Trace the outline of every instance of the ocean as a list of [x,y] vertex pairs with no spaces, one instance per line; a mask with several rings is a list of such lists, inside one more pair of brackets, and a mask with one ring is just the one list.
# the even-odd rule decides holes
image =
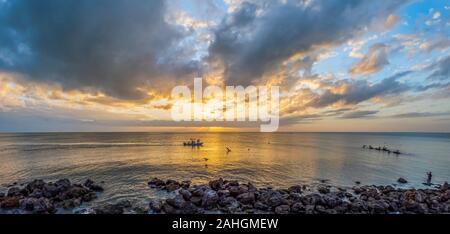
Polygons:
[[[276,188],[286,188],[292,185],[325,183],[338,186],[354,186],[356,181],[369,185],[385,185],[396,184],[399,177],[407,178],[408,182],[404,187],[422,187],[428,171],[433,172],[433,183],[442,183],[450,180],[450,133],[444,133],[1,133],[0,138],[0,185],[4,191],[6,185],[14,182],[23,183],[33,179],[56,180],[62,178],[67,178],[75,182],[80,182],[90,178],[97,182],[103,182],[104,191],[94,203],[114,202],[124,199],[134,201],[145,202],[153,198],[167,196],[163,192],[150,189],[147,184],[150,179],[156,177],[163,179],[190,180],[195,184],[219,178],[234,179],[245,182],[251,182],[257,186],[270,186]],[[373,146],[385,146],[405,153],[400,155],[361,148],[369,144]],[[183,142],[191,138],[200,139],[205,143],[201,148],[183,146]],[[227,152],[226,147],[230,148],[232,152]]]

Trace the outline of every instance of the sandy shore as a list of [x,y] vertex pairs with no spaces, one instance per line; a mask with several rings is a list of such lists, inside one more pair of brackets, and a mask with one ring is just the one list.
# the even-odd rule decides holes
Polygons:
[[[189,214],[220,213],[241,214],[239,213],[300,214],[418,214],[450,213],[450,187],[448,183],[427,189],[402,189],[391,186],[359,185],[352,188],[337,187],[323,184],[318,186],[296,185],[284,189],[264,188],[257,188],[250,183],[242,183],[238,181],[218,179],[211,181],[207,184],[191,185],[190,181],[163,180],[155,178],[148,182],[149,189],[163,190],[167,192],[170,198],[150,201],[147,207],[136,206],[127,200],[114,204],[104,204],[86,209],[83,213],[106,214],[138,213],[145,214]],[[0,213],[12,213],[21,211],[17,213],[41,213],[48,214],[59,213],[63,210],[71,210],[96,199],[98,194],[103,191],[103,187],[89,179],[81,184],[73,184],[67,179],[63,179],[53,182],[48,182],[37,180],[21,185],[12,185],[5,194],[0,194]]]

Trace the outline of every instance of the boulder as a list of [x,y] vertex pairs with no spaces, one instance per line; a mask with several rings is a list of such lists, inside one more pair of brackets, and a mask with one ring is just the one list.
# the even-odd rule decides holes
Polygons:
[[3,198],[3,200],[0,205],[1,208],[6,209],[11,209],[18,208],[20,205],[20,201],[19,197],[12,197],[8,196],[8,197]]
[[290,206],[286,205],[279,205],[281,206],[277,206],[275,209],[275,214],[289,214],[290,212]]
[[149,205],[150,209],[157,213],[161,212],[163,204],[161,201],[157,200],[153,200],[151,201],[150,201]]
[[221,190],[223,186],[224,182],[222,178],[221,178],[217,180],[213,180],[209,182],[209,184],[210,188],[216,191]]
[[253,192],[246,192],[248,193],[239,194],[241,195],[237,196],[237,200],[243,204],[250,205],[248,204],[253,204],[255,201],[255,193]]
[[405,179],[401,177],[396,181],[399,183],[404,184],[409,182]]
[[179,194],[177,195],[173,198],[166,199],[166,203],[167,203],[173,207],[178,209],[182,208],[185,202],[185,201],[182,195]]
[[331,191],[330,190],[328,187],[324,186],[318,186],[317,189],[318,192],[323,194],[327,194]]
[[293,186],[289,187],[288,191],[291,193],[301,193],[302,191],[302,187],[298,185]]
[[179,194],[185,199],[183,200],[189,201],[192,196],[192,193],[190,192],[186,189],[181,189],[179,192]]
[[219,197],[216,191],[212,190],[207,190],[204,194],[202,198],[202,207],[207,208],[205,209],[210,209],[214,208],[217,204],[219,199]]
[[148,182],[148,185],[153,188],[160,187],[164,186],[165,184],[166,183],[162,180],[157,178],[154,178]]

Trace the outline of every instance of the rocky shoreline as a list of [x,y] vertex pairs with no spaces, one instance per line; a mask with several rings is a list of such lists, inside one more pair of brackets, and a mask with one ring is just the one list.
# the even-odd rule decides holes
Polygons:
[[242,184],[237,181],[220,179],[211,181],[207,184],[190,186],[189,181],[178,182],[173,180],[164,181],[155,177],[149,183],[149,187],[175,192],[175,197],[161,201],[155,201],[150,204],[151,209],[158,213],[176,214],[217,213],[229,213],[234,214],[247,213],[304,214],[416,214],[450,213],[450,187],[448,182],[433,189],[401,189],[390,186],[356,186],[350,189],[325,185],[315,187],[295,185],[287,189],[257,188],[250,183]]
[[[207,184],[191,185],[190,181],[163,180],[155,178],[148,182],[149,188],[167,192],[169,199],[152,199],[146,207],[137,207],[128,200],[124,200],[114,204],[103,204],[92,207],[83,213],[102,214],[122,214],[131,209],[133,213],[148,214],[206,214],[210,213],[241,214],[365,214],[419,214],[450,213],[450,187],[447,182],[434,188],[420,189],[402,189],[391,186],[359,185],[349,188],[338,187],[322,184],[317,186],[299,185],[292,186],[286,189],[258,188],[249,183],[241,183],[235,180],[226,180],[222,179],[212,180]],[[59,213],[58,210],[71,210],[96,199],[98,194],[105,190],[89,178],[82,184],[72,183],[67,179],[62,179],[55,182],[46,182],[42,180],[35,180],[27,184],[11,186],[6,194],[0,193],[0,209],[5,210],[22,210],[28,213],[47,214]]]

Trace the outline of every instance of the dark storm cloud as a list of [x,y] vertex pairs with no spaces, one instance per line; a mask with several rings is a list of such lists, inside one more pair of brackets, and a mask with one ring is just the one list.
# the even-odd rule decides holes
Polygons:
[[338,102],[342,102],[345,104],[357,104],[375,97],[383,96],[392,94],[396,95],[411,89],[411,87],[406,84],[402,83],[396,80],[407,75],[411,73],[410,71],[406,71],[394,75],[390,77],[386,78],[380,82],[372,85],[366,80],[345,80],[336,82],[334,86],[345,86],[345,92],[341,93],[335,93],[329,90],[325,91],[322,95],[320,95],[309,102],[308,106],[315,107],[315,108],[328,106]]
[[156,81],[189,73],[195,68],[195,64],[188,61],[184,62],[162,62],[175,60],[161,59],[171,55],[166,53],[182,36],[179,29],[165,22],[165,3],[161,0],[144,1],[136,0],[12,0],[0,5],[0,69],[20,73],[32,79],[43,81],[56,81],[61,83],[65,89],[80,88],[94,88],[120,98],[131,99],[143,98],[145,93],[137,88],[148,87],[158,88]]
[[[386,1],[332,0],[317,0],[315,1],[288,1],[288,3],[272,4],[266,8],[257,6],[251,3],[243,3],[240,8],[226,18],[215,31],[215,39],[210,48],[210,59],[223,61],[225,68],[225,78],[229,84],[245,85],[280,66],[281,62],[298,53],[308,53],[317,47],[342,43],[355,36],[376,20],[384,21],[386,17],[404,2],[400,0]],[[262,12],[258,15],[258,9]]]

